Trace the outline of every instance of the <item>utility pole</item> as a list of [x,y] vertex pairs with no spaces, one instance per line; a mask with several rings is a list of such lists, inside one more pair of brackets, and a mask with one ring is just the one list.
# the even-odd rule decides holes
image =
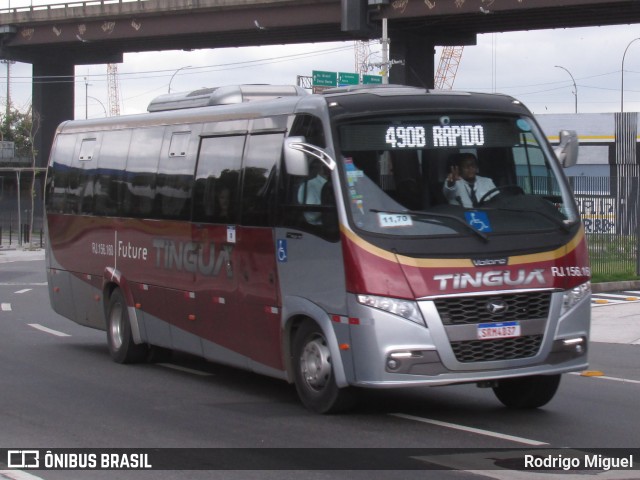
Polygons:
[[10,61],[6,61],[7,71],[7,85],[6,106],[6,116],[7,122],[9,121],[10,111],[11,102],[10,99],[11,98],[10,93],[10,77],[11,67],[10,69],[11,64]]
[[6,117],[5,121],[8,122],[10,117],[11,109],[11,89],[10,85],[11,81],[10,82],[11,72],[11,64],[16,63],[11,60],[1,60],[1,62],[6,64],[7,77],[6,94]]
[[383,84],[389,84],[389,72],[390,66],[389,61],[388,42],[389,44],[388,35],[388,22],[387,18],[382,18],[382,62],[384,66],[383,76],[382,80]]
[[85,85],[85,119],[88,119],[88,89],[89,83],[88,85],[87,77],[84,77]]
[[389,48],[388,27],[387,18],[382,18],[382,37],[381,41],[382,47],[382,57],[381,62],[366,63],[370,67],[377,67],[381,69],[380,74],[382,77],[382,84],[389,84],[389,69],[395,64],[400,64],[405,63],[402,61],[389,59]]

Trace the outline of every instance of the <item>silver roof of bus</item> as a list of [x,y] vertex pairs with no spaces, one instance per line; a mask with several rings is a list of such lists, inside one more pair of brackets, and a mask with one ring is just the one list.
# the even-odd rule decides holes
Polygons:
[[226,105],[235,104],[258,100],[265,100],[283,97],[300,96],[308,94],[303,88],[291,85],[237,85],[201,89],[193,91],[162,95],[152,100],[147,108],[147,112],[155,112],[219,105]]

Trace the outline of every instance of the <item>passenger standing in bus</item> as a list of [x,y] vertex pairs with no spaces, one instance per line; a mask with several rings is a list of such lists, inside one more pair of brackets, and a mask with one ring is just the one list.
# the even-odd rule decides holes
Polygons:
[[[487,193],[496,188],[495,184],[491,178],[481,176],[477,175],[478,171],[478,165],[476,156],[471,153],[463,153],[458,155],[454,164],[443,186],[443,193],[450,204],[457,205],[461,205],[466,208],[477,207],[479,202]],[[488,196],[485,200],[495,196],[496,192]]]
[[[327,182],[328,177],[328,173],[326,168],[322,162],[318,160],[313,160],[309,167],[309,179],[300,185],[298,192],[298,202],[302,205],[322,205],[322,192],[323,188]],[[308,223],[315,225],[321,225],[321,212],[305,212],[305,217]]]

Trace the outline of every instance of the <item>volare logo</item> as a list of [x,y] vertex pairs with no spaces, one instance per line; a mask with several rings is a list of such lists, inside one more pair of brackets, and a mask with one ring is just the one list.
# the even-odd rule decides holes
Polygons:
[[472,259],[472,263],[477,267],[492,266],[504,266],[508,265],[508,258],[494,258],[476,259]]
[[508,311],[508,306],[506,302],[498,299],[499,300],[493,300],[487,303],[486,306],[487,311],[493,315],[502,315]]

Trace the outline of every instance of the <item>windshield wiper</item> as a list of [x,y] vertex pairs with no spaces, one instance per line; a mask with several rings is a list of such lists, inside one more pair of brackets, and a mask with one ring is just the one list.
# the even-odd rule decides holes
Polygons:
[[489,238],[483,233],[477,230],[460,218],[456,216],[447,214],[435,213],[423,211],[406,210],[404,211],[393,211],[385,210],[371,209],[368,211],[375,213],[382,213],[404,215],[408,215],[406,214],[422,217],[444,218],[452,220],[464,226],[468,230],[469,230],[482,239],[483,241],[488,242]]
[[525,209],[509,208],[494,208],[490,210],[513,212],[518,213],[534,213],[539,215],[545,218],[560,227],[564,231],[568,233],[571,231],[568,224],[561,220],[545,212],[530,209],[526,210]]

